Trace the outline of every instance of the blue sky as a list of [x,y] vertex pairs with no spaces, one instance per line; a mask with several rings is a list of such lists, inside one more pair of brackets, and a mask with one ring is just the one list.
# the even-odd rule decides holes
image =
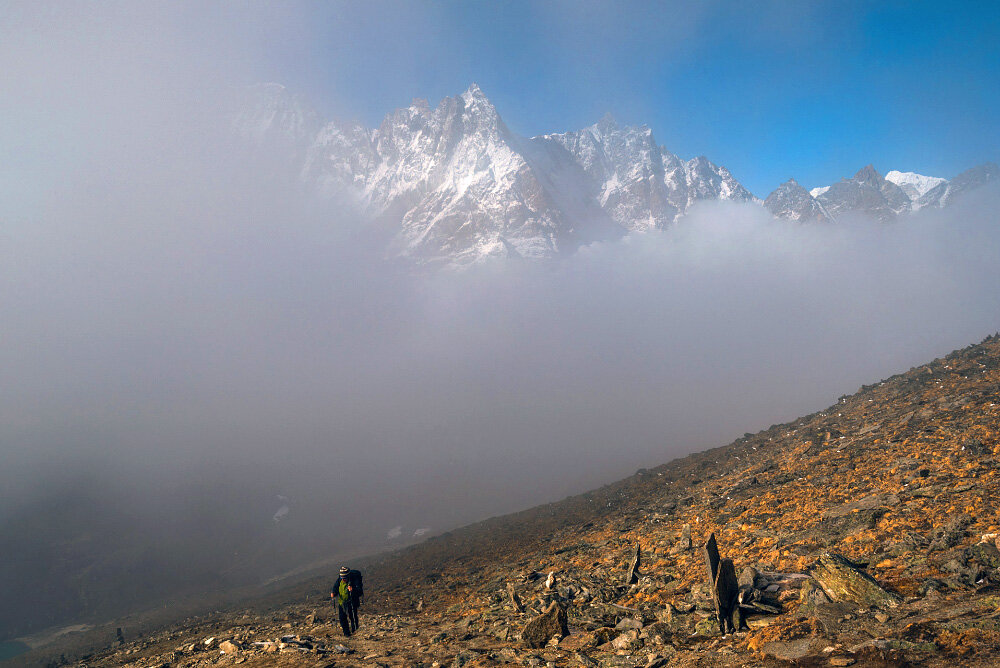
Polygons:
[[481,86],[513,130],[524,135],[579,129],[610,110],[622,123],[650,125],[659,142],[685,159],[703,154],[727,167],[759,197],[792,176],[808,187],[830,183],[871,162],[882,172],[897,168],[948,177],[978,163],[1000,159],[1000,2],[659,2],[507,2],[385,2],[282,5],[263,9],[253,25],[259,39],[252,76],[284,82],[328,114],[376,125],[385,113],[418,97],[432,101],[462,92],[473,80]]
[[[0,141],[19,162],[1,173],[17,184],[67,161],[66,152],[84,153],[81,128],[87,121],[104,122],[110,135],[120,134],[122,120],[181,105],[183,90],[277,80],[303,96],[327,116],[377,125],[385,114],[420,97],[433,104],[478,82],[513,131],[525,135],[581,129],[610,111],[624,124],[648,124],[659,142],[684,159],[704,155],[725,166],[759,197],[792,176],[808,187],[830,184],[872,162],[882,173],[895,168],[948,177],[977,164],[1000,159],[1000,2],[809,2],[805,1],[721,2],[468,1],[236,2],[0,2]],[[48,158],[52,150],[61,152],[61,162]]]

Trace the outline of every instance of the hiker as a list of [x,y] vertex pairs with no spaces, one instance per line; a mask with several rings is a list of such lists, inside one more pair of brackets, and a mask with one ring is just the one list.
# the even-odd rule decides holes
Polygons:
[[358,627],[358,610],[363,592],[362,577],[360,572],[343,566],[340,570],[339,577],[331,591],[331,597],[337,604],[340,623],[345,636],[349,637]]

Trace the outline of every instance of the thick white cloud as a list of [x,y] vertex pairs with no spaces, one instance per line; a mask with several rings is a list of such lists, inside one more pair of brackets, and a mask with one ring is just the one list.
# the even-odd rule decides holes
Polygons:
[[[349,536],[358,546],[384,545],[384,526],[444,527],[563,496],[831,404],[842,393],[975,341],[1000,328],[1000,195],[985,190],[944,211],[927,211],[888,226],[865,221],[827,226],[798,226],[773,220],[754,205],[704,204],[671,230],[588,247],[558,262],[494,264],[459,273],[429,274],[383,260],[382,240],[365,219],[306,199],[267,162],[233,144],[221,119],[228,85],[245,74],[240,58],[252,60],[253,42],[218,18],[198,27],[185,11],[127,9],[126,16],[73,16],[90,5],[50,5],[47,11],[7,11],[1,49],[0,143],[9,159],[0,169],[0,507],[0,522],[74,478],[133,495],[126,505],[137,525],[155,521],[190,480],[208,479],[210,493],[261,488],[261,523],[271,528],[275,487],[296,500],[282,522],[280,563],[290,566],[309,551],[335,549],[331,536]],[[157,538],[181,550],[200,514],[174,515]],[[207,492],[200,507],[221,508],[238,528],[252,525],[240,504],[221,504]]]

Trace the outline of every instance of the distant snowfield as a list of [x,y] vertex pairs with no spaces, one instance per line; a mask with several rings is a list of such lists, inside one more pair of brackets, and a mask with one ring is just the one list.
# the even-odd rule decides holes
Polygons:
[[923,175],[912,172],[903,172],[892,170],[885,175],[885,179],[898,185],[913,200],[917,200],[935,187],[939,185],[947,182],[947,179]]

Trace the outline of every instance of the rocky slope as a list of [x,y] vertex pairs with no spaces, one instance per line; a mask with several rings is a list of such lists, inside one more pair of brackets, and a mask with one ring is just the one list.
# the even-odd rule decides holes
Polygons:
[[[776,666],[780,665],[989,666],[1000,660],[1000,506],[1000,335],[860,390],[820,412],[740,438],[729,445],[665,464],[590,493],[451,532],[411,548],[356,564],[365,571],[368,599],[362,613],[362,633],[343,638],[325,602],[329,580],[321,577],[247,606],[197,617],[163,627],[127,619],[123,643],[116,643],[113,625],[48,646],[47,655],[66,653],[66,662],[90,666],[468,666]],[[723,636],[716,621],[701,547],[712,535],[736,568],[748,629]],[[78,657],[87,643],[107,646]],[[568,626],[562,630],[559,610],[566,610]],[[22,661],[44,659],[43,651]]]

